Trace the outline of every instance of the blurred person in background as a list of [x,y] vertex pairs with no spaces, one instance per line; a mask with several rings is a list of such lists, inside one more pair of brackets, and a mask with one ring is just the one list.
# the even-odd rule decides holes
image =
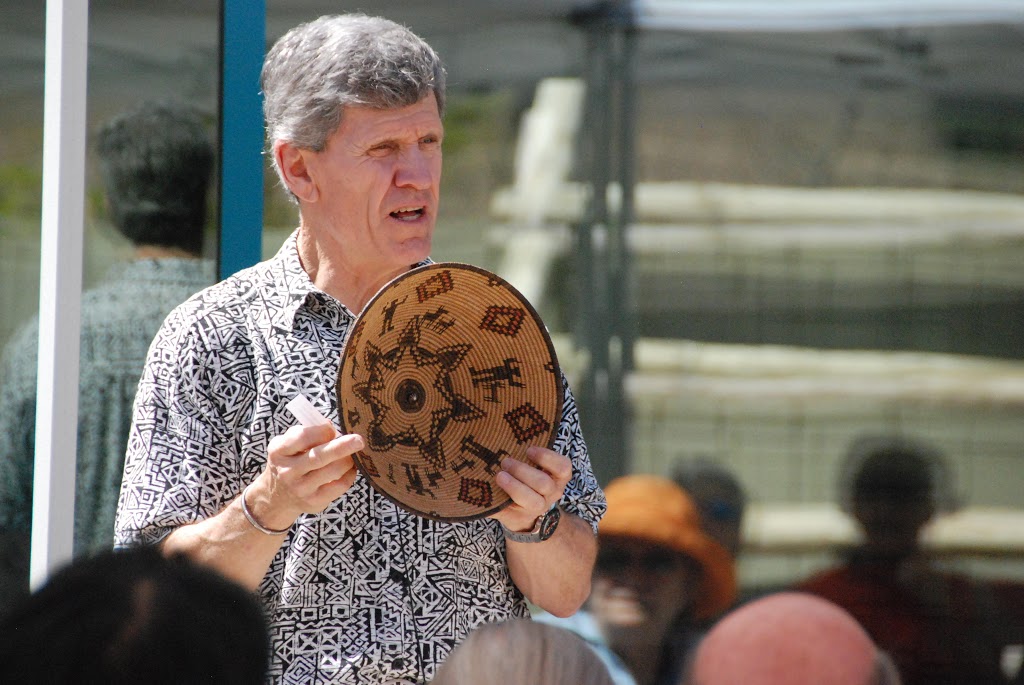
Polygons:
[[[215,279],[214,263],[201,259],[208,193],[216,156],[199,113],[176,103],[144,103],[111,119],[100,128],[96,143],[108,214],[115,229],[131,243],[130,259],[113,267],[101,284],[83,293],[81,311],[80,376],[65,387],[79,391],[74,546],[76,553],[110,548],[113,544],[114,522],[134,399],[149,345],[169,311]],[[0,360],[0,556],[0,602],[28,592],[28,541],[31,525],[39,322],[33,318],[12,337]]]
[[899,674],[888,656],[879,650],[865,631],[851,615],[835,604],[809,594],[784,592],[762,597],[728,613],[710,630],[695,651],[680,685],[900,685]]
[[738,477],[729,468],[705,457],[680,462],[673,474],[673,479],[692,499],[698,510],[703,531],[726,549],[735,561],[739,555],[742,547],[742,529],[747,500],[747,495]]
[[705,623],[731,606],[737,597],[734,563],[727,550],[702,530],[699,512],[692,498],[670,479],[651,475],[630,475],[614,479],[605,489],[609,510],[599,526],[599,550],[593,576],[593,591],[583,611],[563,621],[551,621],[576,631],[601,649],[609,649],[638,685],[675,685],[690,652],[702,636]]
[[478,685],[484,683],[500,683],[504,685],[615,685],[606,667],[598,656],[578,635],[564,628],[527,619],[517,619],[504,622],[485,624],[474,630],[448,657],[441,665],[430,685]]
[[109,551],[79,557],[54,574],[39,590],[15,603],[0,623],[0,682],[57,685],[179,685],[203,683],[209,685],[263,685],[268,666],[268,641],[263,611],[252,594],[211,570],[200,566],[183,557],[166,558],[153,548],[143,547],[125,551]]
[[840,502],[862,530],[862,542],[848,553],[845,563],[819,573],[799,584],[797,588],[832,601],[851,613],[881,648],[890,653],[907,685],[958,685],[1007,682],[1001,664],[1004,648],[1022,640],[1021,586],[1011,583],[990,584],[939,568],[919,543],[922,530],[936,514],[953,508],[952,485],[945,457],[935,448],[923,442],[894,436],[865,436],[851,443],[840,482]]

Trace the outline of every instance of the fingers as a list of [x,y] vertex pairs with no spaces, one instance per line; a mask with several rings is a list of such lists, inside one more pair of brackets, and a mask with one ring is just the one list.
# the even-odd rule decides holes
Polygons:
[[539,447],[532,447],[527,450],[528,463],[507,457],[502,463],[502,471],[497,474],[496,482],[511,498],[514,505],[494,516],[508,525],[511,522],[530,523],[561,499],[572,472],[571,460],[567,457],[551,450]]
[[325,485],[341,479],[350,472],[354,471],[354,462],[351,453],[330,461],[324,466],[309,472],[303,476],[303,480],[307,481],[309,490],[314,491]]
[[353,485],[358,475],[358,471],[354,468],[351,468],[338,478],[330,481],[320,486],[316,493],[316,498],[321,501],[325,502],[324,506],[337,499],[347,492]]
[[361,436],[353,433],[336,437],[329,442],[310,448],[306,454],[306,465],[311,472],[325,468],[340,459],[348,457],[351,462],[351,455],[365,447]]
[[268,451],[271,455],[294,456],[304,452],[315,446],[326,442],[339,435],[333,426],[324,424],[310,427],[292,426],[283,434],[275,436],[268,445]]
[[347,491],[355,481],[357,471],[354,466],[353,455],[365,446],[363,438],[357,434],[340,435],[332,426],[319,425],[308,427],[294,426],[272,440],[269,447],[266,475],[270,481],[274,501],[283,507],[308,513],[318,513]]
[[533,463],[507,458],[502,462],[502,472],[498,474],[498,483],[518,502],[515,494],[520,493],[525,497],[530,497],[530,492],[540,495],[549,506],[560,499],[571,476],[572,467],[569,458],[544,448],[529,448],[527,455]]
[[276,469],[294,472],[298,478],[320,469],[343,457],[350,455],[364,448],[362,437],[356,434],[339,435],[333,427],[320,425],[311,427],[292,426],[282,435],[275,437],[269,445],[268,462]]
[[548,474],[559,486],[562,491],[572,476],[572,463],[569,457],[542,447],[532,446],[527,451],[527,457],[540,469]]

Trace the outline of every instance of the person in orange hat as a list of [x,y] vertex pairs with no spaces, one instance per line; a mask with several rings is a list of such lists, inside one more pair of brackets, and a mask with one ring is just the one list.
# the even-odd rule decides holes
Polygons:
[[638,685],[660,685],[678,682],[691,649],[700,637],[698,626],[705,620],[720,614],[733,604],[737,592],[734,563],[727,550],[702,531],[698,510],[691,498],[671,480],[651,475],[630,475],[613,480],[605,490],[609,510],[599,526],[599,549],[588,608],[609,648],[627,665]]

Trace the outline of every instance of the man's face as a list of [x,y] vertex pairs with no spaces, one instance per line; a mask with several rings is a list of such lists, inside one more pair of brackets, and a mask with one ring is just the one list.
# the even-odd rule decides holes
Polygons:
[[444,132],[435,97],[431,94],[414,105],[396,109],[346,108],[339,128],[328,139],[324,151],[307,155],[307,168],[318,192],[314,202],[303,205],[303,216],[322,247],[331,251],[347,269],[370,275],[398,273],[428,256],[438,209],[442,158],[441,145]]
[[622,646],[631,642],[660,642],[675,618],[694,601],[700,580],[700,571],[697,562],[686,555],[667,547],[632,538],[602,538],[594,573],[593,586],[589,607],[612,646]]

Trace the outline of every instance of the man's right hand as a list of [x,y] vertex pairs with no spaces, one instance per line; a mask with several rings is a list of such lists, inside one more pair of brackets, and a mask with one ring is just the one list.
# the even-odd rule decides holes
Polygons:
[[[341,435],[329,424],[309,427],[294,426],[270,441],[266,467],[245,492],[246,504],[253,518],[263,527],[286,532],[302,513],[320,513],[352,487],[357,475],[352,456],[364,447],[363,438],[357,434]],[[268,535],[251,525],[244,513],[240,495],[217,515],[174,530],[163,540],[162,547],[166,554],[183,553],[216,569],[250,589],[258,587],[285,538],[281,535]]]
[[308,427],[294,426],[270,441],[266,468],[254,482],[247,495],[247,503],[254,516],[263,526],[274,529],[287,529],[301,513],[319,514],[352,486],[358,473],[351,456],[365,447],[363,438],[357,434],[341,435],[329,424]]

